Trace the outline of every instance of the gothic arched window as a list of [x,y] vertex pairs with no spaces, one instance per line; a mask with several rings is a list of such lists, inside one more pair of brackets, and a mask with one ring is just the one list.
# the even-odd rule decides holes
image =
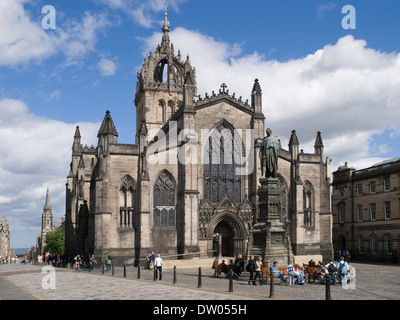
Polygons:
[[135,180],[131,176],[127,175],[120,182],[119,196],[120,210],[120,227],[125,228],[133,228],[134,201]]
[[277,176],[279,180],[279,185],[282,191],[280,195],[281,205],[281,214],[285,221],[288,219],[287,215],[288,207],[287,202],[288,204],[288,187],[285,179],[279,174]]
[[225,194],[229,195],[234,202],[241,202],[241,196],[242,192],[240,164],[241,149],[241,145],[235,137],[232,129],[228,129],[226,125],[223,123],[213,130],[209,137],[205,147],[204,160],[204,198],[214,202],[220,201]]
[[306,181],[304,184],[303,189],[303,202],[304,222],[304,226],[313,226],[314,224],[313,209],[314,211],[314,195],[313,188],[310,182]]
[[165,102],[163,100],[159,100],[158,102],[157,111],[157,122],[164,122],[164,114]]
[[174,103],[173,101],[169,101],[167,107],[167,115],[166,119],[169,120],[171,117],[174,111]]
[[175,215],[176,211],[175,207],[176,201],[176,186],[174,181],[170,175],[166,172],[162,172],[158,177],[156,181],[154,186],[153,197],[154,214],[153,219],[153,224],[158,227],[175,226]]
[[389,234],[385,234],[384,237],[384,246],[385,254],[390,255],[392,254],[393,248],[393,243],[392,236]]

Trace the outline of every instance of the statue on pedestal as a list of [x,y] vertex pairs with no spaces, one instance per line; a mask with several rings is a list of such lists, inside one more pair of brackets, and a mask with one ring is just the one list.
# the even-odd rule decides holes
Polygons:
[[261,179],[272,178],[277,178],[278,163],[278,159],[281,147],[280,140],[276,136],[272,136],[272,130],[269,128],[266,130],[267,136],[262,140],[260,149],[261,167]]

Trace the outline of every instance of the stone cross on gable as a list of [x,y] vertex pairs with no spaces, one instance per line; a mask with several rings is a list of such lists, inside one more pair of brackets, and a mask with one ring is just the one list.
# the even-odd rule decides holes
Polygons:
[[225,94],[225,88],[226,90],[227,86],[224,82],[221,86],[222,89]]

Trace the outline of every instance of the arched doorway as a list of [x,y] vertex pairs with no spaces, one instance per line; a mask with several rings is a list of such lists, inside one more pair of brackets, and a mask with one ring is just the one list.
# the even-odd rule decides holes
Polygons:
[[214,234],[216,234],[220,235],[219,237],[219,241],[222,241],[221,242],[220,246],[217,242],[216,246],[221,248],[221,255],[227,257],[233,257],[234,255],[234,242],[233,240],[234,234],[229,224],[224,221],[221,221],[216,227],[214,230]]

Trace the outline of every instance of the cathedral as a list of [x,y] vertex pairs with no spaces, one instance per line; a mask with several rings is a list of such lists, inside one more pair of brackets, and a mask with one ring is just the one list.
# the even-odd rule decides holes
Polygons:
[[[221,256],[232,257],[239,253],[245,254],[249,247],[249,236],[255,221],[258,197],[257,190],[261,176],[260,147],[266,131],[262,102],[261,85],[257,79],[249,85],[249,100],[230,94],[226,84],[202,98],[197,95],[196,69],[192,66],[188,55],[185,60],[174,48],[169,35],[170,27],[166,12],[162,30],[162,38],[154,53],[150,50],[138,75],[135,98],[136,114],[136,140],[134,144],[118,144],[118,131],[112,119],[110,111],[106,111],[104,119],[99,129],[97,147],[82,146],[79,127],[76,128],[72,148],[72,159],[66,185],[66,213],[65,217],[66,255],[94,253],[96,257],[112,256],[116,261],[129,263],[142,258],[151,251],[167,256],[191,258],[195,253],[203,257],[214,257],[218,249]],[[330,204],[329,162],[324,157],[324,147],[320,131],[316,135],[314,153],[305,153],[299,149],[299,141],[293,129],[287,150],[282,148],[279,153],[277,177],[281,190],[281,219],[287,226],[293,255],[321,255],[325,258],[332,257],[332,218]]]

